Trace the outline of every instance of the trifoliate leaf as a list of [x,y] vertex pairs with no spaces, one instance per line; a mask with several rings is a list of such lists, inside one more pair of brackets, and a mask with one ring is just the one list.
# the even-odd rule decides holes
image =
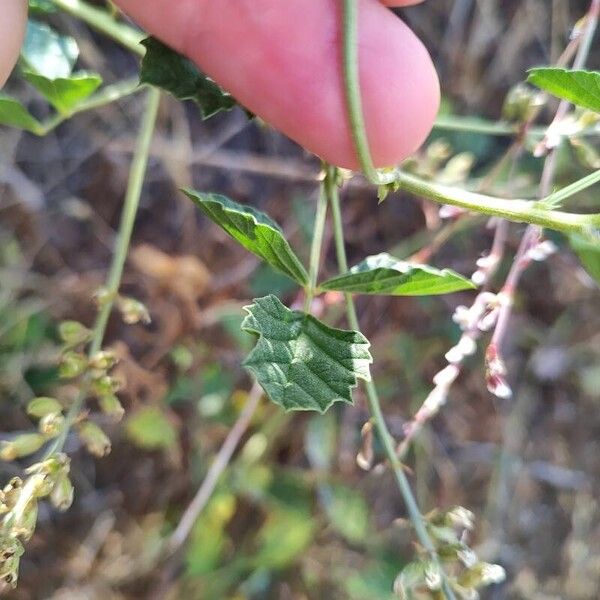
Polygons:
[[36,118],[32,116],[20,102],[6,95],[0,94],[0,124],[25,130],[38,135],[42,132],[43,126]]
[[61,113],[66,114],[70,113],[78,104],[87,98],[101,85],[102,81],[101,77],[97,74],[82,72],[76,73],[69,77],[65,77],[49,78],[32,71],[26,70],[23,74],[24,78],[30,83],[43,95],[45,99]]
[[200,109],[203,118],[208,118],[222,111],[231,109],[238,104],[231,95],[220,88],[212,79],[201,73],[194,63],[153,37],[149,37],[142,42],[146,49],[146,54],[142,61],[140,78],[142,83],[146,83],[164,89],[180,100],[193,100]]
[[370,256],[346,273],[335,277],[318,286],[324,290],[376,295],[411,296],[443,294],[467,289],[471,289],[475,287],[471,281],[449,269],[440,270],[430,266],[410,263],[398,260],[386,253]]
[[265,214],[249,206],[240,204],[220,195],[200,193],[189,189],[183,189],[184,193],[199,207],[202,212],[223,229],[245,248],[259,257],[276,269],[302,285],[306,285],[308,281],[308,275],[304,267],[291,248],[279,226]]
[[559,68],[537,68],[529,71],[528,81],[534,85],[560,98],[582,107],[589,109],[596,112],[600,112],[600,72],[580,70],[570,70]]
[[21,57],[28,69],[50,79],[69,77],[79,54],[77,43],[73,38],[60,35],[47,25],[43,23],[30,19],[28,23],[25,40],[21,52]]
[[370,380],[369,366],[372,361],[368,341],[360,332],[335,329],[327,326],[309,314],[288,309],[273,295],[253,300],[253,304],[244,308],[248,314],[242,324],[242,329],[259,337],[256,345],[243,364],[251,371],[272,401],[287,410],[315,410],[323,413],[336,401],[352,403],[352,390],[357,384],[357,379]]

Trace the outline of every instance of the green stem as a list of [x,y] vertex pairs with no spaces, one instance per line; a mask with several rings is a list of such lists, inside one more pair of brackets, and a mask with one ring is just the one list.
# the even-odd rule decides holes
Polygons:
[[[148,93],[147,103],[136,144],[127,187],[116,244],[110,269],[105,286],[106,291],[105,298],[100,307],[92,332],[92,337],[87,355],[91,358],[101,349],[108,320],[118,293],[140,199],[148,162],[149,154],[157,116],[160,98],[160,93],[156,88],[151,88]],[[68,411],[62,431],[47,451],[47,456],[51,455],[62,450],[69,430],[77,418],[87,394],[89,381],[83,380],[82,389]]]
[[135,93],[143,88],[139,82],[139,77],[124,80],[114,84],[106,86],[97,93],[84,100],[68,113],[62,114],[57,114],[41,124],[41,127],[35,133],[40,136],[45,136],[65,121],[74,116],[83,112],[99,108],[114,102]]
[[596,170],[596,171],[585,177],[551,194],[540,201],[540,204],[549,208],[549,209],[561,205],[564,200],[600,182],[600,170]]
[[304,312],[310,312],[311,304],[317,289],[317,283],[322,245],[325,228],[328,202],[323,189],[321,189],[318,200],[317,209],[313,231],[313,235],[310,254],[309,275],[309,281],[308,285],[305,289]]
[[[358,48],[358,0],[343,0],[343,66],[346,100],[350,127],[356,151],[362,170],[367,178],[376,185],[385,185],[391,183],[397,183],[406,190],[444,204],[449,204],[487,215],[500,217],[567,232],[584,233],[600,229],[600,214],[580,215],[543,209],[544,199],[537,203],[524,200],[507,200],[469,192],[425,181],[413,176],[402,173],[397,170],[379,171],[374,167],[370,151],[362,106],[359,71]],[[578,191],[577,183],[561,196],[561,201]]]
[[101,32],[138,55],[143,56],[145,52],[144,48],[140,44],[144,37],[144,34],[129,26],[114,20],[110,14],[103,10],[90,5],[80,0],[53,0],[54,4],[59,8],[86,23],[96,30]]
[[347,109],[349,122],[357,156],[364,175],[374,184],[381,185],[393,181],[379,173],[375,167],[371,155],[364,117],[360,87],[358,47],[358,0],[343,0],[343,68]]
[[[375,385],[372,381],[368,381],[365,385],[370,412],[386,454],[392,468],[399,489],[405,503],[408,514],[420,543],[430,556],[431,560],[436,564],[442,576],[442,589],[445,596],[448,600],[455,600],[455,596],[440,562],[435,546],[427,530],[424,518],[421,513],[402,465],[396,453],[394,440],[387,427]],[[338,190],[336,179],[336,170],[332,167],[327,167],[327,175],[324,183],[325,193],[331,206],[333,218],[334,234],[339,273],[347,272],[348,268]],[[349,326],[356,331],[360,331],[355,305],[351,293],[344,294]]]
[[[441,203],[459,207],[478,213],[505,218],[517,222],[523,222],[565,232],[586,234],[600,229],[600,214],[576,214],[549,210],[543,207],[547,199],[536,201],[518,199],[512,200],[493,197],[426,181],[414,176],[398,172],[397,181],[402,189],[419,196]],[[581,182],[576,182],[564,191],[553,194],[549,199],[559,194],[561,201],[581,190]],[[591,185],[590,178],[596,180],[594,174],[587,178],[587,183],[584,187]]]

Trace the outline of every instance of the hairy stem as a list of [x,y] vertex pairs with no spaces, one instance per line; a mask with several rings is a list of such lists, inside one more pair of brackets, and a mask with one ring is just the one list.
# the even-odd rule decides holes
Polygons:
[[104,10],[95,7],[81,0],[53,0],[54,4],[59,8],[86,23],[93,28],[99,31],[140,56],[144,56],[145,50],[140,44],[144,36],[141,32],[127,25],[114,20],[111,15]]
[[[420,543],[430,555],[432,561],[437,565],[442,576],[443,584],[442,589],[447,600],[455,600],[455,596],[442,567],[433,542],[427,530],[426,525],[400,461],[396,453],[394,440],[387,427],[375,385],[372,381],[367,381],[365,386],[369,409],[380,439],[393,471],[399,489],[405,503],[408,514]],[[338,190],[336,179],[336,170],[332,167],[327,167],[327,174],[324,184],[325,192],[332,209],[335,242],[339,273],[347,272],[348,268]],[[359,323],[352,294],[346,293],[345,298],[347,317],[350,327],[356,331],[360,331]]]
[[[87,355],[91,358],[101,349],[108,320],[118,293],[143,186],[160,99],[160,92],[156,89],[150,89],[148,93],[147,102],[134,153],[116,244],[110,269],[105,286],[106,294],[99,311],[92,332],[92,337]],[[48,456],[62,450],[70,428],[77,418],[87,394],[89,381],[83,381],[81,392],[68,411],[62,431],[47,451]]]
[[320,261],[323,238],[325,228],[328,202],[323,190],[321,189],[319,195],[310,254],[309,275],[309,284],[305,290],[304,311],[308,313],[317,288],[317,283]]

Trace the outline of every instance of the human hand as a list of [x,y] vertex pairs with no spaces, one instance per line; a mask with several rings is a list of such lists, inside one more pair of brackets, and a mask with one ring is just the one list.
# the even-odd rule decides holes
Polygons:
[[[336,165],[355,168],[358,164],[348,124],[341,67],[341,2],[337,0],[135,0],[116,0],[117,4],[145,29],[194,61],[247,108],[315,154]],[[439,106],[439,86],[436,74],[427,51],[406,25],[376,0],[360,0],[360,72],[364,113],[372,156],[376,166],[393,165],[415,151],[428,134]],[[389,6],[403,6],[414,4],[420,0],[382,0]],[[7,43],[4,65],[15,56],[14,41],[12,47]],[[4,0],[15,7],[14,20],[24,0]],[[0,83],[3,71],[0,65]]]

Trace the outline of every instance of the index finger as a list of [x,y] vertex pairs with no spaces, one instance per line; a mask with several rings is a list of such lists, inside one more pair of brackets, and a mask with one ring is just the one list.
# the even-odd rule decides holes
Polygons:
[[[356,168],[358,163],[348,122],[342,71],[341,40],[341,3],[337,0],[189,0],[116,0],[122,7],[147,30],[190,58],[250,110],[320,157],[339,166]],[[429,132],[439,106],[439,84],[430,57],[421,43],[405,24],[376,0],[359,0],[360,77],[366,126],[375,166],[395,165],[418,148]]]

